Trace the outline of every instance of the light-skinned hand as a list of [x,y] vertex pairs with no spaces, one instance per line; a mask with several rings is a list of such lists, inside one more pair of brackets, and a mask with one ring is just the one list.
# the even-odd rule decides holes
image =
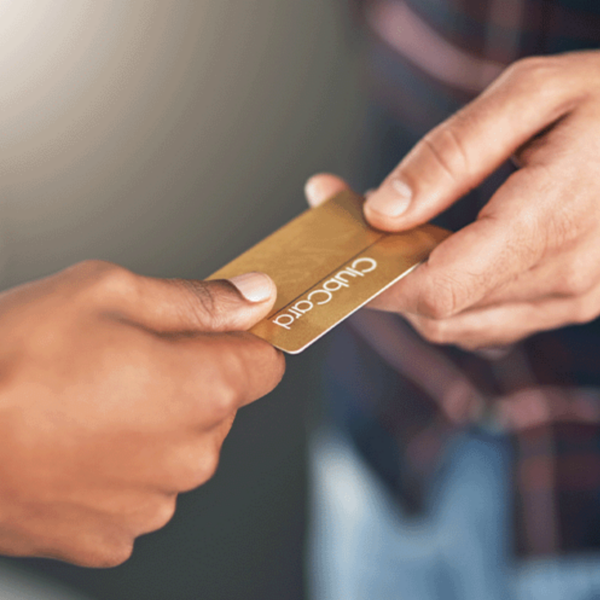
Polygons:
[[264,274],[249,274],[232,281],[202,282],[141,277],[108,262],[84,262],[48,278],[0,294],[0,554],[51,557],[87,566],[114,566],[129,558],[136,537],[164,526],[174,513],[177,493],[192,489],[209,480],[217,466],[221,446],[238,408],[268,393],[279,382],[284,370],[283,356],[270,345],[245,331],[268,313],[276,297],[275,284]]
[[[426,135],[372,194],[365,203],[365,216],[372,225],[386,231],[404,231],[430,220],[478,185],[511,156],[520,168],[501,186],[473,222],[447,239],[434,250],[428,261],[376,299],[371,307],[403,314],[428,341],[474,349],[507,345],[540,331],[589,322],[600,315],[600,51],[591,51],[552,56],[528,58],[515,63],[475,100]],[[332,175],[319,175],[307,182],[307,196],[313,205],[347,186]]]

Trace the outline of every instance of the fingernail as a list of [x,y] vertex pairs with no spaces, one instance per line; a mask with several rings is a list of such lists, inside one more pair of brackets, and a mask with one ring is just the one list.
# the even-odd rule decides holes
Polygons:
[[254,272],[244,274],[228,279],[248,301],[256,303],[265,301],[269,299],[273,296],[275,289],[275,285],[270,277],[263,273]]
[[382,188],[370,195],[367,201],[367,205],[369,209],[386,217],[395,218],[400,217],[408,208],[411,202],[413,194],[411,189],[405,182],[395,179]]
[[306,183],[304,188],[304,192],[309,205],[314,207],[318,205],[321,199],[320,189],[315,177],[311,177]]

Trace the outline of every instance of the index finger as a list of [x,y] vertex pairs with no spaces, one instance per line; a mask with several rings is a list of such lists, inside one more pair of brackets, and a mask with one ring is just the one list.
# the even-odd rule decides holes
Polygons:
[[185,396],[191,399],[195,416],[201,415],[203,425],[211,426],[235,410],[260,398],[273,390],[282,378],[285,368],[285,361],[282,353],[263,340],[247,332],[232,332],[226,333],[192,335],[172,340],[175,352],[169,353],[173,368],[182,384]]
[[476,99],[431,131],[414,147],[365,203],[365,216],[372,225],[385,231],[398,231],[410,229],[435,217],[484,180],[531,138],[573,110],[587,93],[588,77],[581,77],[580,67],[586,64],[587,57],[566,55],[540,58],[530,58],[517,62]]
[[477,220],[449,237],[433,250],[427,261],[372,302],[371,307],[389,311],[414,313],[437,319],[445,319],[473,306],[493,290],[538,263],[544,251],[544,240],[540,239],[540,228],[536,226],[537,220],[533,215],[535,208],[535,198],[543,191],[544,178],[539,175],[535,167],[530,167],[513,174],[496,193]]

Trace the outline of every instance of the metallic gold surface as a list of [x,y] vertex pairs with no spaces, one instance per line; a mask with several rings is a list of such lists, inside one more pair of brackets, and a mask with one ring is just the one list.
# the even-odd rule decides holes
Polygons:
[[251,329],[252,333],[264,339],[283,351],[293,354],[300,352],[377,295],[408,273],[427,257],[433,248],[450,234],[446,230],[428,224],[405,233],[389,234],[371,228],[364,219],[362,212],[363,198],[351,192],[343,192],[315,209],[309,209],[213,274],[208,279],[228,279],[247,272],[260,271],[267,273],[277,285],[278,295],[276,303],[269,316]]

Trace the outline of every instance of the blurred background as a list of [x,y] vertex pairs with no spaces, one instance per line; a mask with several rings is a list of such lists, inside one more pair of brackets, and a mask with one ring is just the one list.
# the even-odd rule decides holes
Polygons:
[[[345,4],[339,0],[102,0],[0,0],[0,281],[2,289],[51,273],[85,258],[105,258],[147,275],[203,278],[305,208],[302,189],[305,178],[322,169],[347,174],[365,104],[357,82],[356,56]],[[66,590],[90,599],[299,599],[303,597],[302,555],[305,518],[305,430],[311,414],[321,347],[317,345],[303,355],[289,359],[286,379],[273,394],[241,412],[225,445],[217,477],[197,491],[181,496],[176,516],[164,530],[139,539],[132,559],[121,567],[107,570],[87,570],[52,561],[1,559],[2,578],[17,598],[71,598]]]

